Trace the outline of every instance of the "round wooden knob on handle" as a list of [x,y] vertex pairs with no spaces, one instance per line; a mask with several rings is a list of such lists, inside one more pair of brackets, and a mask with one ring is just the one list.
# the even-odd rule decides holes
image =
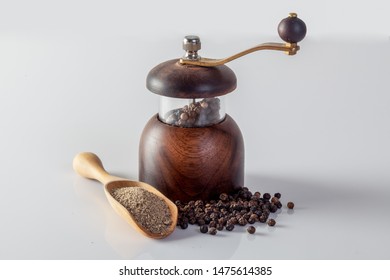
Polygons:
[[281,39],[288,43],[297,43],[304,39],[305,36],[307,31],[306,24],[299,18],[298,18],[296,13],[290,13],[289,16],[281,21],[278,26],[278,32]]

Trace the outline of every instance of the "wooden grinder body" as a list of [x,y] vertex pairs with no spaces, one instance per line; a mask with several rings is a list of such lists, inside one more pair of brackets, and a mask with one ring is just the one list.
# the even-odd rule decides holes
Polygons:
[[187,128],[172,126],[161,122],[156,115],[151,118],[144,129],[141,137],[139,153],[139,180],[154,186],[165,195],[173,201],[179,200],[185,202],[198,199],[207,200],[217,198],[220,193],[232,193],[244,184],[244,144],[241,132],[235,121],[229,115],[220,123],[207,127]]
[[[143,131],[140,142],[139,153],[139,180],[147,183],[155,187],[173,201],[179,200],[186,202],[199,199],[208,200],[216,198],[221,193],[233,193],[235,189],[244,186],[244,144],[241,132],[235,121],[228,115],[218,123],[200,127],[183,127],[171,125],[161,121],[157,114],[150,119]],[[205,67],[181,65],[177,58],[159,64],[149,72],[146,85],[151,92],[171,98],[193,99],[198,98],[212,98],[224,95],[236,89],[236,77],[233,71],[225,65],[214,67]]]

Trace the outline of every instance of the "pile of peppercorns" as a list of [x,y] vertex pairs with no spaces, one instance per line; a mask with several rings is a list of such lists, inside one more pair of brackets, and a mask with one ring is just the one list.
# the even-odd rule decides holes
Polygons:
[[[189,224],[194,225],[198,225],[201,233],[207,233],[214,235],[219,231],[225,230],[232,231],[237,226],[243,226],[250,225],[247,229],[248,233],[253,234],[257,230],[251,225],[257,222],[266,223],[270,226],[275,226],[276,221],[269,217],[271,213],[275,213],[278,209],[282,208],[281,197],[281,193],[275,193],[273,197],[268,192],[262,195],[258,192],[252,193],[247,187],[243,187],[231,196],[225,193],[220,194],[219,200],[211,200],[206,202],[201,200],[191,201],[184,203],[177,201],[174,203],[178,206],[179,213],[177,225],[182,229],[186,229]],[[294,208],[294,202],[288,202],[286,206],[290,209]]]
[[182,108],[175,109],[167,113],[167,117],[163,121],[166,123],[182,127],[200,127],[212,124],[219,122],[221,117],[219,112],[220,110],[220,98],[205,98],[200,101],[196,102],[195,100],[188,105],[186,105]]

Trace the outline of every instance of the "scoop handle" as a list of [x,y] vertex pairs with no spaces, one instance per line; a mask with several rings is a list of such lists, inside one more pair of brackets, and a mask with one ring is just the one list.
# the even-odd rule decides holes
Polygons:
[[106,184],[111,181],[122,180],[124,178],[113,176],[107,173],[103,166],[102,162],[99,157],[95,154],[90,152],[84,152],[77,154],[73,160],[73,169],[80,175],[86,178],[90,179],[94,179],[104,184]]

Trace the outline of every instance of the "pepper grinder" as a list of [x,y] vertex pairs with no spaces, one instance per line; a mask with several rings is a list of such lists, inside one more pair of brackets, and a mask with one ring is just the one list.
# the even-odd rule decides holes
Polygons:
[[244,185],[244,143],[242,134],[236,122],[225,112],[225,96],[236,88],[237,82],[234,72],[225,64],[244,55],[261,50],[272,50],[283,51],[290,55],[295,55],[300,48],[297,43],[306,36],[306,24],[294,13],[290,13],[288,17],[282,20],[278,26],[278,32],[280,36],[286,43],[267,43],[261,44],[224,59],[211,59],[202,57],[197,53],[201,48],[200,38],[196,36],[186,36],[183,42],[184,56],[180,59],[169,60],[158,65],[149,72],[146,81],[147,89],[160,96],[159,112],[148,121],[141,135],[139,150],[139,180],[154,186],[165,195],[173,201],[179,200],[183,202],[200,199],[205,201],[217,198],[222,193],[231,194]]

